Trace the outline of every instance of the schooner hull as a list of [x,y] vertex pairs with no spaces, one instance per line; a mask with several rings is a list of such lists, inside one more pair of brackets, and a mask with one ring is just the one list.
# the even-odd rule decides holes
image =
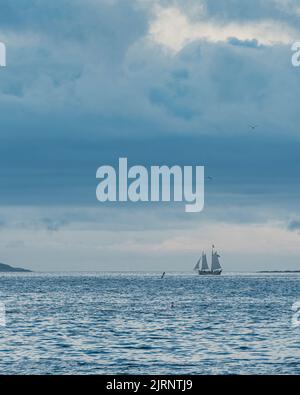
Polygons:
[[222,271],[222,270],[218,271],[213,271],[215,272],[209,271],[200,271],[198,272],[200,276],[201,275],[215,275],[213,276],[217,275],[221,275]]

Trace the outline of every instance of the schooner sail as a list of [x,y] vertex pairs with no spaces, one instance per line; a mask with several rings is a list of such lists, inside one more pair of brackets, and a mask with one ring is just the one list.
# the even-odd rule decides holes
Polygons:
[[206,255],[203,251],[202,256],[202,264],[201,271],[209,271],[209,267],[207,261]]
[[200,269],[200,265],[201,257],[197,262],[194,268],[194,271],[198,271]]
[[220,256],[217,252],[213,252],[212,255],[212,262],[211,271],[214,272],[219,271],[221,270],[222,272],[222,268],[219,262],[219,258]]

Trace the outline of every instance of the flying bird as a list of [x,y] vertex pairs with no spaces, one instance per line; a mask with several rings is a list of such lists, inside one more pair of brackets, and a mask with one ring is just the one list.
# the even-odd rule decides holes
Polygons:
[[208,176],[204,178],[210,181],[214,180],[213,179],[213,177],[209,176]]
[[258,126],[259,125],[249,125],[249,127],[251,130],[255,130]]
[[163,279],[166,273],[167,272],[163,272],[162,276],[161,274],[161,279]]

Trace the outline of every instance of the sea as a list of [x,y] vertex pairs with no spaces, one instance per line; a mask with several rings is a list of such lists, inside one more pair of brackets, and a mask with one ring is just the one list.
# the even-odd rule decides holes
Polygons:
[[189,374],[194,375],[219,374],[223,375],[242,374],[300,374],[300,369],[300,291],[300,274],[294,273],[287,274],[229,273],[219,276],[199,276],[188,273],[169,273],[161,280],[161,273],[98,273],[8,273],[0,275],[0,374],[18,375],[65,374]]

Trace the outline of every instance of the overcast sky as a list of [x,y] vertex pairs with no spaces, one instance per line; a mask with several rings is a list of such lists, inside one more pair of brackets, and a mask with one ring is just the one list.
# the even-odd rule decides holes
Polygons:
[[[300,269],[300,188],[299,129],[300,69],[291,65],[291,43],[300,40],[300,2],[295,0],[56,0],[50,2],[35,0],[0,0],[0,40],[7,46],[7,67],[0,70],[0,261],[40,271],[69,270],[191,270],[203,248],[209,249],[213,242],[219,249],[225,270]],[[119,156],[127,156],[130,165],[205,165],[206,174],[214,178],[206,182],[205,208],[202,213],[186,214],[182,205],[156,204],[141,205],[125,204],[102,205],[96,201],[96,170],[100,165],[117,164]],[[254,131],[249,128],[250,123],[259,125]]]

